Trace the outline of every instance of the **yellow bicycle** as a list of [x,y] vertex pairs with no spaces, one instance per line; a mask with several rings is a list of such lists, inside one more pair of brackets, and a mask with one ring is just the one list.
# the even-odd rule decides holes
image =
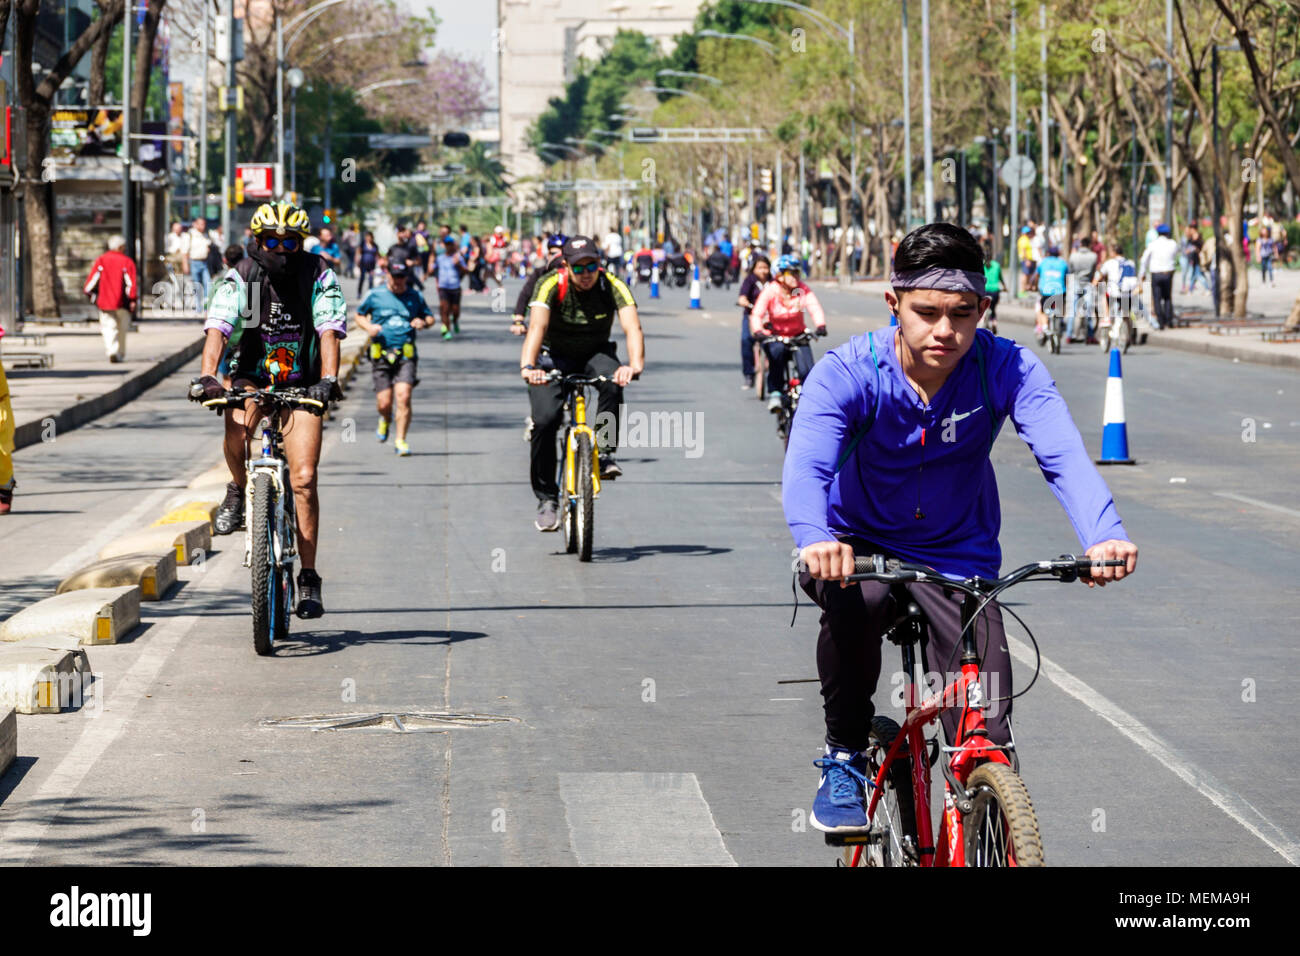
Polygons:
[[592,556],[594,521],[594,503],[601,487],[596,433],[587,422],[585,388],[613,380],[607,377],[570,374],[552,371],[547,382],[559,382],[562,390],[566,421],[563,437],[563,456],[561,486],[562,528],[567,553],[577,553],[580,561],[589,562]]

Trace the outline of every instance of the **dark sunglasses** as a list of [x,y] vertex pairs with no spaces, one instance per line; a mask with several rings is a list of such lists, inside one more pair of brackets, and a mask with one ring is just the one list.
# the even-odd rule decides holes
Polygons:
[[591,262],[586,264],[571,264],[570,268],[575,275],[581,275],[585,273],[596,273],[600,268],[599,262]]
[[267,249],[272,250],[280,248],[287,252],[297,251],[301,245],[301,240],[295,237],[284,238],[270,237],[263,237],[261,241],[263,245]]

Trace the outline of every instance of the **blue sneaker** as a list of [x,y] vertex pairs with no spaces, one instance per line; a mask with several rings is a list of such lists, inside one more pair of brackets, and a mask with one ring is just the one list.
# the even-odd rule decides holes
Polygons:
[[816,829],[826,832],[836,832],[862,830],[868,826],[865,794],[871,783],[866,774],[866,758],[862,753],[839,750],[831,752],[828,747],[825,757],[814,761],[814,765],[822,769],[823,773],[810,816],[810,822]]

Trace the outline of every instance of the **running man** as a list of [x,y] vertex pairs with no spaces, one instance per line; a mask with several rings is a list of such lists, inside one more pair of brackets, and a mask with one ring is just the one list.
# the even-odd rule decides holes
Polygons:
[[469,271],[464,260],[464,253],[457,251],[455,239],[450,236],[443,239],[443,244],[436,257],[437,282],[440,314],[443,328],[442,336],[443,340],[450,340],[454,332],[459,334],[459,319],[461,304],[461,290],[462,276]]
[[379,443],[387,440],[391,420],[396,419],[395,453],[403,457],[411,455],[407,437],[411,414],[411,399],[414,386],[418,384],[417,369],[416,331],[428,327],[431,317],[423,296],[408,287],[409,267],[402,261],[389,262],[386,286],[371,289],[357,310],[356,323],[371,339],[370,355],[378,416],[376,436]]

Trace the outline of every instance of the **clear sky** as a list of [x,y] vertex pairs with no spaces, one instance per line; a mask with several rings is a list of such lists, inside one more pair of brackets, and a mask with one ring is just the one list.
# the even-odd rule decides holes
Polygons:
[[496,54],[492,48],[493,33],[497,26],[497,0],[405,0],[406,7],[418,13],[433,8],[441,21],[437,46],[441,49],[479,61],[483,66],[491,87],[491,97],[494,104],[497,96],[497,71]]

